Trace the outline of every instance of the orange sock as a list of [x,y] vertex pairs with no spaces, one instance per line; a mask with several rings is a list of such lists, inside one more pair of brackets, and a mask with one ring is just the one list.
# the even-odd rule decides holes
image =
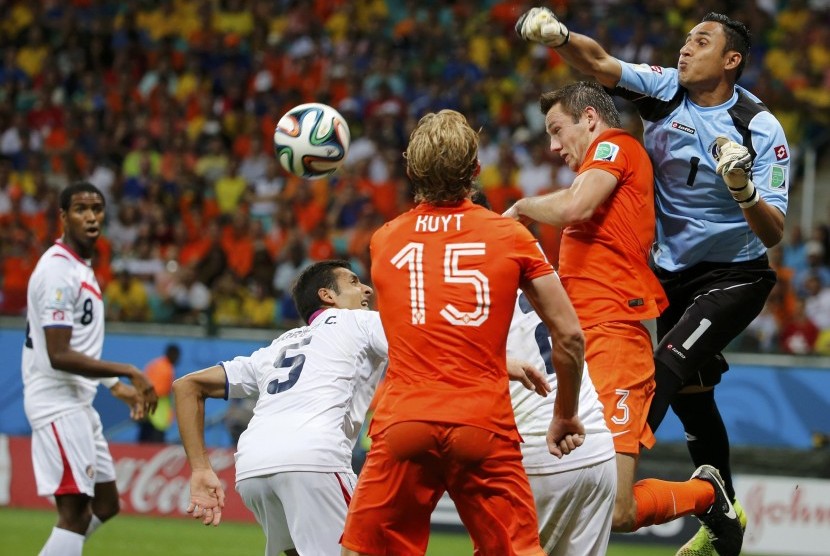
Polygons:
[[637,507],[635,525],[634,530],[650,525],[664,523],[681,516],[704,513],[714,502],[715,498],[714,487],[706,481],[694,479],[683,482],[672,482],[653,479],[645,479],[634,484],[633,492]]

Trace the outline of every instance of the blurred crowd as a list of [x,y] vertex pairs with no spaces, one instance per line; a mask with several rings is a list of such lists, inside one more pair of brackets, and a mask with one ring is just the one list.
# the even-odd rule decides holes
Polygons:
[[[41,252],[60,234],[56,194],[70,181],[87,178],[105,193],[109,220],[94,263],[112,320],[199,323],[221,326],[293,326],[298,320],[288,291],[296,274],[313,260],[347,257],[361,277],[369,276],[368,240],[375,229],[412,205],[401,157],[409,132],[423,113],[449,107],[463,112],[481,132],[481,182],[495,210],[502,211],[519,197],[568,186],[574,174],[548,151],[537,95],[576,78],[553,50],[521,42],[512,28],[518,15],[535,3],[514,1],[318,0],[46,0],[39,2],[0,0],[0,282],[0,313],[22,314],[28,277]],[[806,139],[820,147],[830,142],[830,9],[827,1],[763,0],[730,3],[731,14],[747,23],[756,37],[749,64],[740,82],[762,98],[784,125],[795,157]],[[708,11],[724,10],[723,3],[706,0],[586,1],[553,3],[572,30],[586,32],[622,59],[673,67],[687,31]],[[276,163],[271,142],[275,123],[292,105],[315,101],[334,105],[350,123],[353,141],[346,165],[328,180],[307,181],[285,174]],[[780,252],[794,275],[782,306],[770,306],[781,339],[789,325],[811,318],[809,287],[795,278],[806,271],[819,277],[818,296],[827,308],[830,283],[828,227],[820,226],[801,241],[794,232]],[[535,230],[550,258],[556,261],[558,230],[541,227]],[[828,307],[813,325],[830,330]],[[626,124],[636,133],[639,119],[626,110]],[[818,243],[822,246],[821,263],[809,263]]]

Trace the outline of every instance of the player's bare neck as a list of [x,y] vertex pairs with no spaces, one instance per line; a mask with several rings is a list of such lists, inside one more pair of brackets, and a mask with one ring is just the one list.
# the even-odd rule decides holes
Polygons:
[[728,101],[734,95],[734,84],[723,81],[713,87],[697,87],[688,89],[688,96],[691,101],[698,106],[707,107],[718,106]]
[[65,234],[61,239],[61,242],[80,257],[84,259],[91,259],[94,253],[94,244],[86,244],[74,240],[69,236]]

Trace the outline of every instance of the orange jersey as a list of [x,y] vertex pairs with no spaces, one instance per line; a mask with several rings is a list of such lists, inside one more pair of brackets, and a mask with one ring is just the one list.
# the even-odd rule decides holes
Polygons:
[[372,262],[371,273],[382,323],[389,342],[389,363],[383,395],[379,399],[369,433],[375,435],[394,423],[406,421],[425,421],[476,426],[518,441],[509,393],[505,362],[506,339],[518,285],[553,272],[536,241],[526,227],[467,201],[456,205],[440,207],[423,203],[386,224],[373,235],[370,246]]
[[590,169],[601,169],[616,177],[619,183],[607,200],[599,206],[589,220],[564,228],[559,257],[559,275],[574,306],[583,329],[604,322],[626,320],[642,320],[657,317],[667,305],[665,293],[648,265],[649,253],[655,236],[655,222],[653,169],[645,149],[635,138],[623,130],[613,129],[603,132],[591,145],[579,170],[579,175]]

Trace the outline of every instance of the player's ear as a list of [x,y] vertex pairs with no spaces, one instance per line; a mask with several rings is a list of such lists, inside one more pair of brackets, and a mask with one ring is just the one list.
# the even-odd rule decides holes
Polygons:
[[724,69],[728,71],[732,70],[737,69],[740,64],[742,60],[742,55],[738,52],[733,50],[729,50],[725,55],[725,62]]
[[317,294],[322,304],[327,305],[334,305],[334,291],[328,288],[318,288]]

